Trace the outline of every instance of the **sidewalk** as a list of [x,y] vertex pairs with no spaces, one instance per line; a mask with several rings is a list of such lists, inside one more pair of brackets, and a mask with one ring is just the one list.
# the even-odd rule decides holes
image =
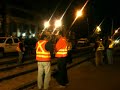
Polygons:
[[69,84],[66,88],[57,88],[57,84],[55,80],[53,79],[52,78],[51,86],[50,90],[120,90],[120,65],[116,64],[110,65],[103,65],[98,67],[94,66],[91,62],[87,61],[79,65],[68,70],[68,74],[70,83]]

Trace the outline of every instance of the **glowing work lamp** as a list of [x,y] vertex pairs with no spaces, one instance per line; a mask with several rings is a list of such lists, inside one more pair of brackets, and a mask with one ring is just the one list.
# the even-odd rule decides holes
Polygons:
[[62,26],[62,24],[61,20],[56,20],[55,23],[55,28],[57,28],[61,26]]

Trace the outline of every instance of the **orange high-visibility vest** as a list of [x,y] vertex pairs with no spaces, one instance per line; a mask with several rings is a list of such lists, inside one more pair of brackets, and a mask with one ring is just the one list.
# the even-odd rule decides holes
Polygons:
[[56,51],[55,57],[66,57],[67,55],[67,43],[66,38],[62,37],[61,37],[56,44],[55,48],[57,52]]
[[45,40],[41,40],[37,42],[36,45],[36,60],[38,61],[42,61],[47,62],[45,61],[50,61],[51,55],[50,57],[50,52],[45,49],[45,44],[48,42]]

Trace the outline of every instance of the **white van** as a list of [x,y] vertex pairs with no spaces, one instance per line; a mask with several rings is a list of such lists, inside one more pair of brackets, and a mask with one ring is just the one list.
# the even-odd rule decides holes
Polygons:
[[16,52],[16,48],[18,44],[19,38],[15,37],[0,37],[0,56],[4,56],[5,53]]

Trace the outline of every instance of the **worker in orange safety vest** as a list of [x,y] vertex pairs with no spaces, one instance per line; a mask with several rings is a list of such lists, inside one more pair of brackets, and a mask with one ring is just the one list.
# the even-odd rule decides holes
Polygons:
[[[51,66],[50,59],[51,61],[50,51],[47,51],[45,46],[48,41],[48,39],[46,35],[42,35],[41,37],[41,41],[40,39],[36,44],[36,59],[38,63],[37,62],[38,66],[38,83],[37,81],[38,85],[38,89],[42,89],[43,86],[43,89],[48,89],[49,88],[49,84],[51,79]],[[44,82],[43,79],[43,75],[44,77]]]

